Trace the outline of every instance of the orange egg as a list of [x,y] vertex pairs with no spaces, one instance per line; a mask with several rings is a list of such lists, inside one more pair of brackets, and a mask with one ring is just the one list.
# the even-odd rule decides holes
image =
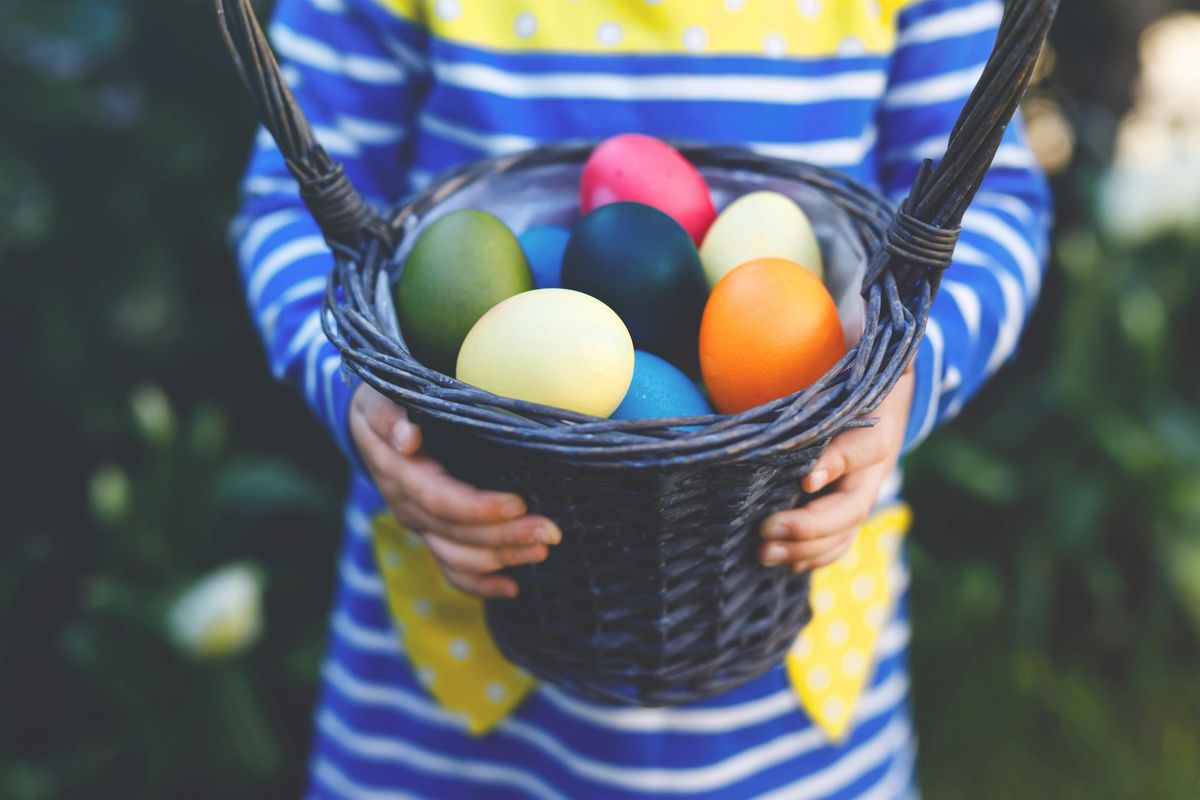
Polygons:
[[845,340],[834,301],[821,280],[795,262],[779,258],[763,258],[746,262],[726,274],[715,286],[704,310],[699,337],[699,353],[703,378],[716,408],[723,413],[737,413],[809,387],[846,353]]

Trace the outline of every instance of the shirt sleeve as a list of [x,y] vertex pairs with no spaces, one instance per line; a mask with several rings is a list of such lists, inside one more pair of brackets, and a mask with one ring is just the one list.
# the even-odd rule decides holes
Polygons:
[[[427,82],[425,33],[416,20],[396,15],[374,0],[279,0],[268,32],[285,77],[320,142],[333,159],[342,163],[353,185],[376,207],[392,204],[403,194],[410,157],[410,142],[417,104]],[[317,225],[302,202],[297,185],[269,133],[260,128],[242,187],[242,207],[232,229],[246,300],[264,344],[272,373],[297,388],[349,457],[358,458],[348,431],[349,403],[357,382],[343,378],[340,355],[321,330],[320,311],[333,258]]]
[[[996,158],[964,220],[957,249],[932,307],[926,333],[915,359],[915,391],[904,447],[906,451],[917,445],[937,426],[954,417],[1000,366],[1015,354],[1018,340],[1038,295],[1045,267],[1052,210],[1048,184],[1036,165],[1019,116],[1007,129]],[[924,0],[902,11],[896,49],[880,114],[880,168],[884,189],[897,203],[907,195],[922,159],[942,157],[958,114],[976,84],[995,41],[1002,13],[1001,0]]]

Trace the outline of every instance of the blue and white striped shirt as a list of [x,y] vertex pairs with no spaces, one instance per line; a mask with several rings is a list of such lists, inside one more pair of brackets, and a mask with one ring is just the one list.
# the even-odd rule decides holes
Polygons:
[[[990,51],[1002,13],[1000,0],[279,0],[270,31],[291,86],[326,148],[373,203],[391,204],[454,164],[562,138],[601,137],[626,132],[743,144],[761,152],[835,167],[899,201],[906,193],[921,159],[941,156],[952,126]],[[369,538],[369,520],[384,504],[364,475],[353,480],[312,765],[313,796],[361,798],[580,797],[898,797],[913,791],[914,740],[907,710],[907,599],[903,586],[876,655],[876,665],[847,741],[831,745],[803,714],[781,668],[721,697],[683,708],[653,710],[603,707],[543,685],[487,738],[474,738],[424,693],[394,636]],[[916,389],[906,445],[910,448],[951,417],[1012,354],[1039,290],[1047,249],[1050,198],[1018,125],[1013,125],[965,222],[953,265],[946,273],[916,360]],[[346,420],[352,388],[339,378],[340,357],[321,331],[318,313],[332,259],[273,143],[261,134],[244,183],[245,201],[238,229],[238,253],[248,300],[276,376],[295,384],[347,453],[353,453]]]

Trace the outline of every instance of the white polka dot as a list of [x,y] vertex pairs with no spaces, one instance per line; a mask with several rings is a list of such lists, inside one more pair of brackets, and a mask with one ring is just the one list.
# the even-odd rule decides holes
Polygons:
[[434,7],[434,11],[437,16],[444,20],[451,21],[458,18],[462,12],[462,8],[460,0],[436,0]]
[[508,690],[504,685],[498,682],[490,682],[486,687],[485,691],[487,698],[493,702],[499,703],[504,701],[508,695]]
[[698,52],[704,50],[708,43],[708,33],[702,26],[690,26],[682,33],[682,41],[685,49],[691,52]]
[[849,650],[843,658],[843,672],[849,676],[856,677],[861,675],[866,669],[866,659],[862,652],[858,650]]
[[875,604],[868,608],[865,615],[867,623],[873,628],[879,629],[885,623],[886,611],[882,604]]
[[845,644],[849,637],[849,629],[844,620],[835,620],[828,627],[827,634],[830,644],[837,646]]
[[846,568],[853,568],[857,566],[859,562],[859,555],[857,547],[852,547],[836,562]]
[[834,720],[840,720],[846,715],[846,706],[843,700],[839,697],[828,697],[822,705],[822,712],[827,719]]
[[432,610],[430,601],[425,598],[416,598],[413,603],[413,610],[418,616],[425,617],[430,616]]
[[852,591],[855,598],[860,601],[867,601],[875,591],[875,579],[870,575],[863,574],[857,577],[852,584]]
[[596,37],[599,43],[606,46],[614,46],[621,41],[623,33],[621,28],[617,23],[609,21],[601,24],[597,30]]
[[866,6],[868,14],[877,18],[882,16],[882,10],[880,0],[867,0]]
[[395,550],[389,549],[385,553],[384,562],[385,566],[389,569],[396,569],[400,567],[403,562],[403,558],[400,553]]
[[660,4],[663,0],[645,0],[646,3],[650,5],[656,5]]
[[877,545],[879,552],[885,555],[890,555],[897,547],[899,535],[894,531],[886,531],[880,534]]
[[812,605],[815,612],[822,613],[826,613],[833,609],[834,599],[832,592],[828,588],[822,589],[815,593],[812,599]]
[[824,666],[819,665],[810,669],[807,675],[807,684],[811,690],[819,692],[824,690],[829,686],[830,680],[829,670]]
[[762,44],[765,54],[770,57],[775,58],[784,56],[787,52],[787,43],[785,38],[780,33],[768,33],[763,37]]
[[728,11],[733,12],[740,12],[744,7],[747,0],[725,0],[725,6]]
[[862,39],[856,36],[846,36],[840,42],[838,46],[838,53],[843,56],[858,56],[863,55],[866,51],[866,46]]
[[806,635],[802,635],[797,638],[790,651],[800,658],[806,658],[812,653],[812,644],[810,638]]
[[515,17],[514,25],[514,29],[517,36],[522,39],[527,39],[534,35],[538,26],[536,17],[531,12],[522,12]]
[[471,650],[471,645],[465,640],[460,638],[456,638],[451,641],[449,651],[452,658],[457,661],[464,661],[470,656]]
[[810,18],[814,18],[820,15],[821,11],[821,0],[797,0],[797,7],[799,12],[803,15]]
[[412,531],[407,531],[406,533],[405,542],[408,547],[413,548],[420,547],[423,543],[423,541],[418,534]]
[[422,666],[417,669],[416,674],[419,682],[424,686],[428,687],[435,681],[436,677],[434,670],[426,666]]

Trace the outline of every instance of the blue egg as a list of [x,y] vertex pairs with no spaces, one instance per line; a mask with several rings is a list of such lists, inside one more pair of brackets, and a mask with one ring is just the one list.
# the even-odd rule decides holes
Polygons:
[[634,368],[632,381],[622,402],[610,417],[614,419],[642,419],[702,416],[714,414],[713,409],[695,384],[680,370],[662,358],[647,352],[636,350],[634,354]]
[[571,235],[567,229],[552,225],[543,225],[530,228],[517,238],[524,251],[537,288],[561,288],[561,279],[563,256]]

